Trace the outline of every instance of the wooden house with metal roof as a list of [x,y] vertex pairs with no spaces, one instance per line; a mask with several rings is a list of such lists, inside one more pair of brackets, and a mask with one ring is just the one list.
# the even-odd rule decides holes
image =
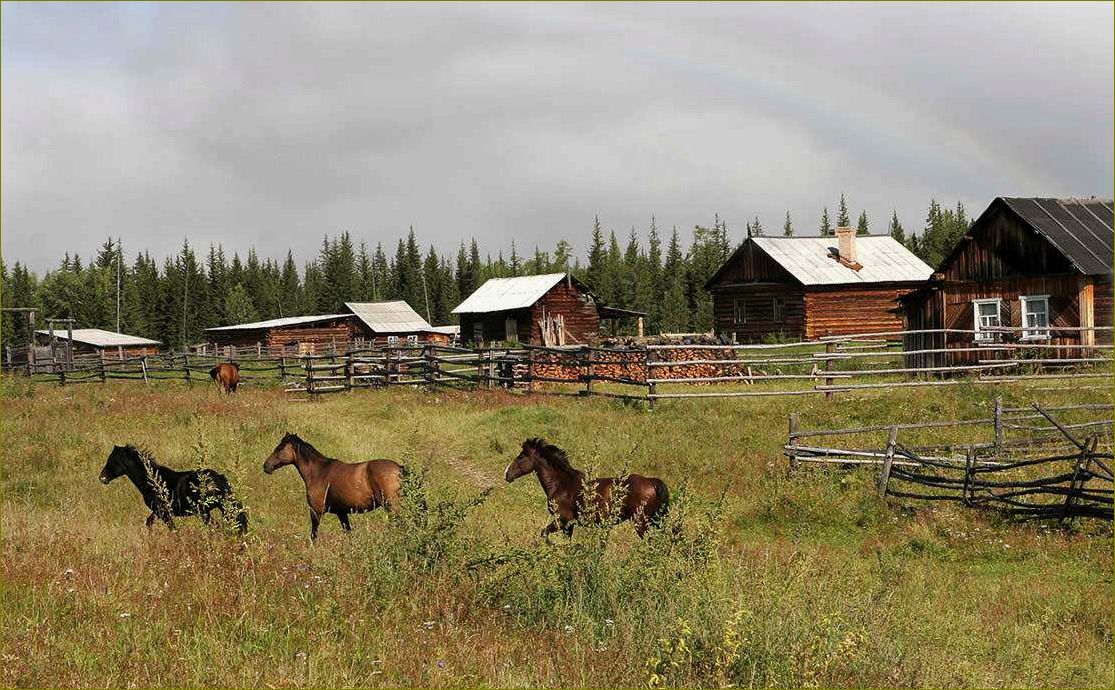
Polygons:
[[[1113,320],[1113,210],[1112,200],[996,197],[935,270],[928,284],[902,299],[906,328],[924,332],[906,336],[905,349],[922,353],[908,358],[909,365],[921,367],[971,363],[988,356],[978,346],[997,346],[1005,341],[1067,346],[1043,351],[1043,356],[1075,357],[1088,345],[1113,342],[1110,330],[1087,330],[1092,327],[1111,327]],[[1002,327],[1013,327],[1015,332],[995,332]],[[953,348],[959,352],[933,352]]]
[[856,236],[856,228],[840,227],[834,237],[801,236],[793,237],[756,236],[747,238],[704,286],[713,295],[715,332],[741,342],[757,342],[774,338],[797,340],[873,331],[899,331],[903,323],[898,299],[924,284],[933,270],[900,243],[888,236]]
[[273,354],[302,355],[329,351],[344,352],[350,347],[354,330],[354,315],[350,313],[287,317],[209,328],[205,330],[207,341],[218,348],[231,347],[242,348],[255,346],[259,351]]
[[404,300],[374,302],[346,302],[345,307],[357,317],[354,323],[356,337],[376,346],[417,345],[421,343],[431,342],[446,343],[450,341],[449,336],[436,330]]
[[591,344],[599,340],[602,320],[637,319],[641,331],[644,312],[615,308],[602,303],[583,282],[567,272],[537,275],[489,279],[453,310],[460,318],[460,337],[462,341],[477,344],[498,342],[558,346]]
[[52,345],[51,338],[58,342],[70,342],[73,354],[96,354],[104,358],[124,358],[158,354],[161,341],[95,328],[42,330],[35,330],[36,340],[40,345]]

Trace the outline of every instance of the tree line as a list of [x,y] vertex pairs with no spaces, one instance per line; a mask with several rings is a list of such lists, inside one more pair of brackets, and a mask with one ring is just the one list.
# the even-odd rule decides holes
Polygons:
[[[219,244],[200,253],[187,241],[173,254],[158,261],[146,250],[129,257],[118,240],[107,239],[88,262],[75,253],[66,253],[57,267],[39,277],[18,260],[11,266],[0,260],[3,307],[38,307],[40,328],[45,328],[45,318],[74,318],[76,327],[96,327],[156,339],[173,348],[204,341],[204,328],[289,316],[340,313],[346,301],[404,300],[434,325],[455,323],[451,310],[487,279],[568,271],[587,284],[605,304],[646,313],[646,332],[704,332],[712,329],[712,299],[703,286],[734,249],[726,222],[716,214],[709,225],[696,225],[684,237],[676,226],[661,234],[653,215],[644,234],[633,226],[622,241],[595,217],[583,265],[570,242],[561,238],[550,251],[537,247],[525,256],[512,238],[507,252],[482,253],[476,239],[460,243],[455,254],[440,254],[432,244],[423,249],[413,228],[389,250],[381,243],[356,242],[349,231],[324,237],[316,257],[299,266],[290,250],[283,259],[260,258],[253,247],[243,259],[235,252],[230,259]],[[894,212],[885,231],[935,267],[970,225],[962,203],[949,209],[932,200],[921,233],[907,233]],[[2,343],[14,347],[28,344],[27,316],[6,311],[0,323]],[[835,220],[824,207],[816,231],[830,236],[838,226],[852,226],[847,200],[841,195]],[[766,234],[760,218],[745,222],[746,237]],[[861,211],[855,225],[861,234],[870,234],[869,216]],[[790,212],[786,213],[781,234],[792,237],[796,232]]]

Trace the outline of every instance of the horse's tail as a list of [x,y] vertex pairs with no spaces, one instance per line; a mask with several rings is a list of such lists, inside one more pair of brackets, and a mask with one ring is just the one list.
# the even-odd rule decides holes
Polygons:
[[652,477],[650,481],[654,487],[655,492],[659,499],[659,504],[648,519],[656,524],[660,524],[667,515],[670,501],[669,492],[665,483],[660,478]]
[[220,371],[220,366],[215,366],[209,370],[209,374],[212,380],[216,380]]

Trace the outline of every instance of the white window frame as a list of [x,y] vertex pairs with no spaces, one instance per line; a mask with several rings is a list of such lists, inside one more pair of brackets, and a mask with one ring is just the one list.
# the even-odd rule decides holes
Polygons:
[[780,297],[772,297],[772,322],[776,324],[781,324],[785,322],[785,300]]
[[[1050,325],[1051,316],[1048,293],[1041,295],[1026,295],[1020,296],[1021,316],[1021,325],[1023,328],[1021,336],[1021,340],[1047,340],[1051,338],[1051,333],[1048,329]],[[1038,326],[1027,323],[1028,307],[1030,303],[1044,303],[1044,308],[1045,324],[1042,326]],[[1031,328],[1036,330],[1025,330]]]
[[394,347],[398,346],[399,342],[399,337],[396,335],[387,335],[387,345],[390,347]]
[[746,299],[741,297],[733,298],[733,325],[745,325],[747,322],[747,310]]
[[991,342],[995,342],[998,340],[1000,333],[993,331],[987,331],[983,329],[992,327],[990,324],[986,326],[982,326],[981,322],[980,305],[995,304],[997,311],[996,319],[997,323],[993,326],[998,327],[1002,327],[1002,300],[999,298],[987,298],[985,299],[976,299],[972,300],[973,310],[973,319],[974,341],[978,343]]
[[407,341],[408,345],[414,346],[418,345],[418,334],[409,334],[407,337]]

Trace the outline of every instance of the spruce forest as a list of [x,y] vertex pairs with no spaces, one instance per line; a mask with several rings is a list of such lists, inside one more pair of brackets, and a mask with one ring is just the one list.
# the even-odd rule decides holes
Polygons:
[[[346,301],[405,300],[434,325],[455,323],[451,309],[489,278],[569,271],[589,285],[605,304],[647,312],[646,332],[704,332],[712,327],[712,298],[702,287],[743,238],[733,241],[727,223],[716,214],[710,225],[695,225],[690,233],[660,230],[652,216],[645,234],[633,227],[627,233],[605,230],[597,216],[592,225],[583,263],[574,245],[562,238],[551,250],[536,247],[526,254],[514,242],[493,254],[474,240],[460,243],[454,253],[439,253],[433,245],[423,248],[413,228],[393,245],[356,240],[349,231],[323,238],[318,255],[300,265],[290,250],[285,257],[260,257],[254,249],[229,257],[220,245],[197,249],[186,241],[174,254],[158,260],[146,249],[132,256],[115,238],[108,238],[90,260],[76,252],[63,255],[57,268],[39,277],[19,261],[0,261],[3,307],[38,307],[41,325],[44,318],[74,318],[76,327],[116,330],[119,297],[119,331],[159,340],[172,349],[204,340],[204,328],[287,316],[338,313]],[[951,209],[931,201],[922,230],[907,233],[894,211],[884,231],[935,267],[970,225],[962,203]],[[835,227],[854,225],[843,194],[833,217],[825,206],[818,224],[802,230],[803,235],[831,235]],[[26,315],[4,312],[0,339],[13,348],[28,344]],[[769,234],[757,216],[746,222],[744,236]],[[788,211],[778,235],[792,236],[798,231]],[[873,234],[865,211],[854,224],[861,234]]]

